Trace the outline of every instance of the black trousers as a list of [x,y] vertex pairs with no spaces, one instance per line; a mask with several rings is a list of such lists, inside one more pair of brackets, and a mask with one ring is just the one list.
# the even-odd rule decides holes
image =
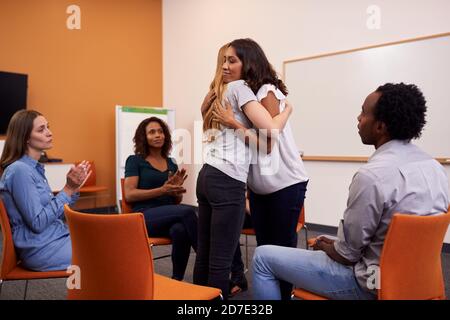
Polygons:
[[197,196],[199,207],[198,246],[193,278],[195,284],[206,285],[221,289],[224,299],[227,299],[229,291],[229,277],[232,260],[239,241],[240,233],[243,224],[245,212],[245,196],[246,186],[243,182],[233,179],[212,166],[205,164],[201,170],[197,182]]
[[169,237],[172,241],[172,253],[171,255],[173,268],[172,279],[183,280],[190,255],[191,246],[195,251],[197,248],[197,229],[198,221],[194,208],[181,204],[179,205],[166,205],[143,210],[144,215],[149,236],[154,237]]
[[[244,276],[245,267],[242,258],[242,253],[241,251],[239,242],[238,242],[233,259],[231,267],[231,280],[233,281],[237,281]],[[249,214],[245,214],[243,228],[252,228],[251,218]]]
[[[297,236],[296,228],[300,212],[303,206],[307,186],[307,182],[298,183],[273,193],[264,195],[257,194],[250,190],[249,195],[252,224],[256,234],[257,246],[266,245],[276,245],[297,248]],[[290,299],[292,289],[292,285],[284,281],[280,281],[281,299]]]

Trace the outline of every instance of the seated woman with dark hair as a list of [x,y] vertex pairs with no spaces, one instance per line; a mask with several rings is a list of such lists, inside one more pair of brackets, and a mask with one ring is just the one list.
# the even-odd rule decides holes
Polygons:
[[172,241],[172,258],[173,268],[172,279],[183,280],[189,258],[191,246],[195,251],[197,247],[197,217],[193,208],[180,204],[182,200],[182,194],[186,192],[182,185],[187,176],[184,169],[178,170],[178,165],[168,156],[172,146],[171,135],[167,123],[156,117],[152,117],[142,121],[136,130],[134,138],[134,148],[135,154],[128,157],[125,168],[125,175],[124,190],[126,201],[132,203],[134,212],[142,212],[145,217],[148,233],[151,237],[170,237]]

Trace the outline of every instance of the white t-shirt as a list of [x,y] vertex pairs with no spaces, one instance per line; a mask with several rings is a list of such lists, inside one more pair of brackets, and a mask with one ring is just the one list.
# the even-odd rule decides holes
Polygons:
[[[214,140],[205,144],[204,151],[206,153],[205,162],[210,165],[221,171],[225,174],[246,184],[251,160],[251,153],[249,149],[246,145],[243,136],[239,138],[239,133],[233,129],[222,127],[220,131],[215,136]],[[257,100],[256,96],[243,80],[239,80],[228,83],[225,96],[232,106],[235,118],[249,129],[252,125],[241,109],[248,102]]]
[[[290,124],[289,119],[283,130],[279,133],[277,142],[274,145],[270,154],[258,152],[257,160],[255,164],[251,164],[248,179],[248,184],[252,191],[258,194],[267,194],[275,192],[287,187],[298,183],[307,181],[308,177],[295,142]],[[270,91],[274,93],[277,99],[280,100],[280,113],[285,107],[285,95],[272,84],[265,84],[258,90],[257,97],[259,102],[266,97]]]

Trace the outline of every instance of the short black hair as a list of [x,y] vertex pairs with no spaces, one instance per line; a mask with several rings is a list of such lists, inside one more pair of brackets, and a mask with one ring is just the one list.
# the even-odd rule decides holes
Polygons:
[[408,140],[419,138],[426,123],[425,117],[427,108],[425,99],[422,92],[416,85],[400,83],[399,84],[387,83],[377,88],[376,92],[381,93],[375,108],[374,115],[376,119],[385,123],[389,135],[391,139]]

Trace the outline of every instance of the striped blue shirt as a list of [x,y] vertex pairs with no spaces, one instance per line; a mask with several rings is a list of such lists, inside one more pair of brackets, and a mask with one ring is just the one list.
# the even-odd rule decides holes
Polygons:
[[0,180],[0,193],[8,213],[16,252],[24,267],[34,270],[45,271],[66,269],[71,264],[71,243],[68,228],[64,221],[64,204],[73,205],[80,194],[74,194],[70,198],[63,190],[54,196],[46,179],[43,165],[25,154],[24,156],[7,167]]

